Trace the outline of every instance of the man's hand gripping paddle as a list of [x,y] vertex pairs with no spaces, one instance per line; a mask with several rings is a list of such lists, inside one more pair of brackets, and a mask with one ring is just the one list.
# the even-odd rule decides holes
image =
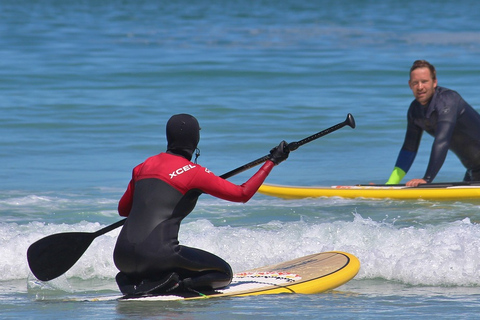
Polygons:
[[[48,281],[56,278],[68,271],[74,265],[87,249],[95,238],[119,227],[125,223],[126,218],[113,224],[103,228],[95,232],[70,232],[54,234],[43,238],[30,245],[27,251],[27,259],[31,270],[37,279],[44,281]],[[329,128],[296,142],[289,143],[287,147],[289,151],[293,151],[305,144],[324,136],[348,125],[352,128],[355,128],[355,122],[352,115],[348,114],[346,120]],[[225,179],[247,170],[268,160],[269,155],[260,158],[231,171],[220,176]]]

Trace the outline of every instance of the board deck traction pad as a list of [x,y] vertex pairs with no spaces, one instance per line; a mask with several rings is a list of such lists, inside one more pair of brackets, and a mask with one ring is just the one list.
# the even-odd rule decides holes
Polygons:
[[[130,297],[126,296],[120,297],[119,301],[155,301],[184,300],[221,297],[254,295],[261,294],[292,293],[319,293],[339,286],[352,279],[358,271],[360,265],[357,258],[347,253],[335,251],[314,254],[277,264],[272,266],[268,266],[238,273],[235,274],[230,285],[226,288],[211,292],[189,292],[171,295],[166,294],[158,295],[148,295],[136,297]],[[321,284],[324,278],[328,285]]]

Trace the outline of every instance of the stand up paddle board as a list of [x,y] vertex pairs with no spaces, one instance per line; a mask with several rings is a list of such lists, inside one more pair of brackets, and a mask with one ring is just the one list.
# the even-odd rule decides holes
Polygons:
[[310,187],[304,186],[288,186],[268,184],[264,184],[259,188],[258,192],[265,195],[288,199],[296,199],[326,197],[359,198],[396,199],[414,199],[439,200],[480,199],[480,181],[473,183],[440,183],[424,184],[417,187],[407,187],[404,185],[374,185],[328,186],[314,186]]
[[118,300],[122,301],[154,301],[187,300],[209,298],[236,297],[258,295],[288,293],[311,294],[319,293],[336,288],[354,278],[358,272],[360,267],[360,262],[356,257],[348,253],[334,251],[314,254],[278,264],[270,266],[259,268],[235,274],[232,282],[227,288],[211,292],[189,292],[184,294],[166,295],[157,295],[134,297],[123,297]]

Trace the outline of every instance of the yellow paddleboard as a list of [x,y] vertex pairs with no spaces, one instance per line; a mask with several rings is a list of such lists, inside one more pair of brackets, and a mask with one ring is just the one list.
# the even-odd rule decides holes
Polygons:
[[262,194],[287,199],[300,199],[305,198],[328,197],[359,198],[378,198],[401,199],[449,200],[472,199],[480,199],[480,185],[470,184],[450,184],[439,184],[423,185],[419,187],[391,186],[384,185],[380,186],[342,186],[318,187],[314,186],[310,187],[300,186],[284,186],[280,185],[264,184],[259,188],[258,192]]
[[120,299],[120,301],[153,301],[186,300],[210,298],[232,297],[271,294],[289,293],[310,294],[319,293],[336,288],[352,279],[358,273],[360,266],[359,260],[354,256],[348,253],[334,251],[314,254],[306,256],[271,266],[263,267],[235,274],[232,282],[230,286],[224,289],[209,293],[181,295],[168,295],[148,296],[124,299]]

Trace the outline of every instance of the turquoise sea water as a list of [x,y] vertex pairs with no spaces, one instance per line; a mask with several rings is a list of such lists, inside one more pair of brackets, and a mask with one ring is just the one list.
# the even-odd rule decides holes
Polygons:
[[[68,231],[94,231],[119,220],[115,207],[130,178],[131,169],[147,157],[165,149],[164,124],[172,114],[184,112],[194,114],[202,125],[199,162],[219,175],[261,157],[282,140],[296,141],[341,122],[352,112],[358,125],[354,130],[347,127],[299,148],[267,178],[267,182],[291,185],[333,185],[387,181],[403,139],[407,107],[413,98],[407,84],[409,67],[415,59],[426,59],[436,65],[440,85],[457,90],[471,105],[480,110],[479,79],[480,27],[477,23],[480,4],[476,1],[365,1],[99,1],[0,1],[0,318],[154,319],[351,318],[474,318],[480,311],[480,201],[417,201],[318,199],[287,201],[257,194],[248,204],[232,204],[203,194],[194,212],[182,224],[180,242],[216,253],[231,263],[236,272],[321,251],[340,250],[355,254],[363,264],[356,278],[333,292],[309,296],[291,295],[165,303],[78,302],[65,299],[117,295],[112,254],[118,229],[98,238],[67,275],[44,284],[35,280],[27,265],[26,250],[31,243],[50,234]],[[456,158],[450,154],[436,181],[459,181],[465,172]],[[425,134],[421,150],[407,178],[423,177],[432,139]],[[253,173],[253,169],[230,179],[241,184]]]

